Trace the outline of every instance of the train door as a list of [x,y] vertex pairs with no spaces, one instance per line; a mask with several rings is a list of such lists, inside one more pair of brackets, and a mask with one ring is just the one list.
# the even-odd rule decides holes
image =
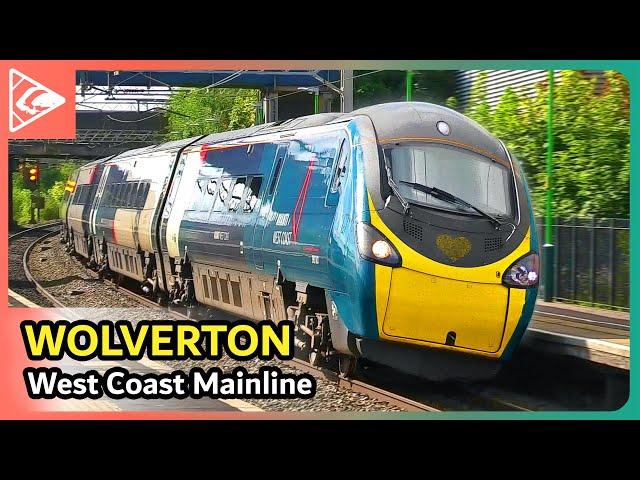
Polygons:
[[166,226],[165,240],[167,248],[168,256],[172,258],[180,258],[184,252],[180,250],[179,237],[180,225],[196,184],[201,164],[200,159],[200,151],[196,149],[182,155],[180,161],[163,215],[162,221]]
[[256,269],[264,269],[264,264],[263,248],[264,242],[264,232],[272,212],[272,205],[274,196],[276,192],[278,180],[286,159],[288,147],[288,143],[282,143],[277,146],[271,174],[263,195],[262,205],[254,229],[253,241],[254,247],[254,261]]
[[327,204],[327,191],[330,185],[340,139],[336,131],[326,133],[300,136],[290,142],[286,157],[275,186],[275,192],[270,200],[270,208],[267,212],[267,222],[262,231],[262,259],[267,271],[273,271],[279,263],[281,269],[288,280],[307,282],[316,286],[323,286],[327,280],[330,231],[336,206]]

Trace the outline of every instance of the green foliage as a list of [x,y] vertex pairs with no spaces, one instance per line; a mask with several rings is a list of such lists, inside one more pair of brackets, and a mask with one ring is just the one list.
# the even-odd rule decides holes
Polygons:
[[[39,188],[39,192],[45,199],[45,208],[40,211],[40,220],[50,220],[59,218],[59,210],[64,194],[64,188],[66,181],[77,167],[73,164],[69,163],[63,163],[58,165],[49,167],[42,167]],[[26,188],[21,172],[13,172],[12,177],[13,201],[13,218],[19,224],[27,224],[31,217],[30,211],[32,191]]]
[[452,97],[448,97],[445,102],[445,106],[451,109],[456,110],[458,109],[458,101],[456,97],[454,96],[450,96]]
[[220,88],[205,89],[180,90],[170,97],[167,107],[168,133],[166,137],[170,140],[187,138],[193,136],[249,127],[255,122],[255,105],[259,102],[260,96],[259,90]]
[[[602,79],[586,77],[578,71],[562,71],[554,92],[554,215],[562,216],[629,217],[629,177],[630,155],[628,82],[621,74],[611,71],[604,72]],[[545,81],[538,85],[533,96],[518,95],[510,88],[506,89],[497,106],[491,109],[486,100],[486,74],[482,72],[473,86],[470,101],[465,113],[504,141],[520,160],[525,168],[537,216],[543,213],[546,188],[547,109],[548,85]]]

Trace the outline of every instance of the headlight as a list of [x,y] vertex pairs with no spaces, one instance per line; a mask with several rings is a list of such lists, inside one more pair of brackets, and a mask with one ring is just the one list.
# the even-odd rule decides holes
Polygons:
[[539,274],[540,270],[539,255],[536,253],[529,253],[515,262],[507,269],[503,275],[503,282],[507,287],[528,288],[537,286],[539,282]]
[[401,259],[400,255],[390,241],[380,232],[372,226],[366,223],[361,222],[357,224],[356,232],[357,234],[357,245],[360,256],[370,261],[388,266],[396,267],[401,265]]

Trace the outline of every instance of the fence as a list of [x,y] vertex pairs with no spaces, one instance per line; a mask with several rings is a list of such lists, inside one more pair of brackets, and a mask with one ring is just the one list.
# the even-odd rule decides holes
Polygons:
[[[625,310],[629,310],[629,219],[568,218],[555,218],[553,226],[553,242],[555,246],[554,272],[555,276],[553,298],[560,300]],[[543,218],[536,219],[540,245],[544,243],[544,233]],[[541,279],[541,299],[543,296],[545,280],[543,275]]]

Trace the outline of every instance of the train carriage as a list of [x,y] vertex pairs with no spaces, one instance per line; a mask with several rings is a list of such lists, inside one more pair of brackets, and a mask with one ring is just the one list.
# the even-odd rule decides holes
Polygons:
[[92,233],[95,239],[95,262],[103,269],[121,274],[141,282],[145,291],[151,292],[161,288],[163,276],[158,268],[159,262],[157,229],[167,191],[176,166],[178,155],[186,146],[194,142],[198,137],[158,145],[125,152],[105,161],[103,177],[95,199],[94,214],[92,218]]
[[67,207],[62,209],[65,212],[63,234],[71,249],[87,259],[91,259],[93,255],[93,248],[91,232],[91,216],[98,186],[101,178],[105,159],[100,159],[80,167],[74,174],[68,184],[73,185],[73,190],[67,200]]
[[102,163],[102,182],[93,203],[92,229],[105,254],[100,260],[107,269],[139,280],[149,293],[172,302],[188,305],[203,304],[244,318],[277,320],[287,318],[296,322],[296,345],[307,353],[312,362],[336,358],[343,374],[351,371],[358,356],[384,363],[433,379],[492,376],[517,346],[532,313],[538,286],[538,246],[525,178],[519,163],[502,143],[473,121],[450,109],[416,101],[372,106],[346,114],[320,114],[121,154]]

